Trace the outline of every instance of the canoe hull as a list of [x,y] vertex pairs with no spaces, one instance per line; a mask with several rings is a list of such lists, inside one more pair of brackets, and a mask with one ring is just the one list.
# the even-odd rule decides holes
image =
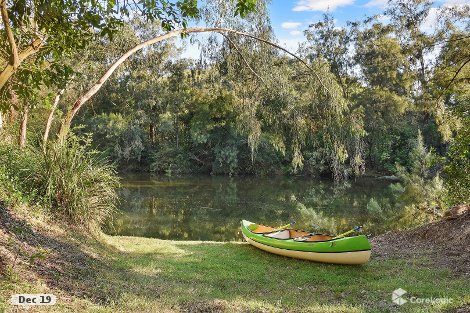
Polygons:
[[[242,220],[241,224],[241,228],[244,239],[253,246],[265,251],[275,254],[283,256],[325,263],[342,264],[363,264],[369,261],[371,253],[371,246],[366,236],[362,235],[347,237],[341,237],[336,239],[330,236],[323,235],[326,239],[311,241],[303,241],[293,240],[303,231],[297,231],[292,235],[290,230],[285,230],[280,235],[276,233],[274,228],[269,227]],[[270,234],[270,230],[274,230],[275,236],[265,235]],[[262,232],[255,232],[251,230],[262,228]]]
[[347,264],[354,265],[363,264],[368,262],[370,258],[371,252],[370,250],[362,251],[340,252],[341,253],[313,252],[303,251],[283,249],[274,247],[260,243],[250,238],[243,234],[243,236],[248,243],[262,250],[275,254],[288,257],[313,261],[317,262],[337,264]]

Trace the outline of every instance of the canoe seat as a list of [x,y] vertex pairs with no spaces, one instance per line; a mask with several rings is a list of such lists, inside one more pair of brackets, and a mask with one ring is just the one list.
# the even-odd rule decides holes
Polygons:
[[271,233],[266,234],[264,235],[271,238],[284,239],[293,239],[311,234],[312,233],[294,230],[289,230],[291,229],[287,230],[283,230]]
[[270,227],[262,225],[258,225],[256,226],[258,227],[251,231],[254,233],[261,233],[270,232],[275,230],[275,228]]
[[293,239],[297,241],[307,242],[326,241],[331,239],[333,238],[332,236],[317,234],[318,235],[312,234],[310,234],[308,235],[295,238]]
[[294,238],[293,239],[298,237],[310,235],[311,233],[303,231],[293,230],[289,230],[290,234],[290,238]]
[[324,235],[312,235],[314,236],[309,236],[307,239],[307,241],[324,241],[329,240],[333,238],[332,236]]
[[283,231],[272,232],[274,233],[265,234],[264,236],[272,238],[281,239],[287,239],[291,238],[288,236],[290,235],[289,230],[281,230]]

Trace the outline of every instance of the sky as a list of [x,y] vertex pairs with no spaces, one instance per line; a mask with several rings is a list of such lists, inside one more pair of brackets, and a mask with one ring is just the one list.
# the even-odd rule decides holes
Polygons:
[[[296,51],[299,43],[305,40],[303,32],[309,25],[322,19],[322,15],[327,12],[332,14],[338,27],[345,26],[347,21],[363,20],[365,17],[383,13],[388,0],[272,0],[269,9],[272,27],[277,38],[281,45],[291,51]],[[427,21],[424,27],[431,27],[438,14],[438,7],[453,5],[469,4],[470,0],[436,0],[433,8],[432,8]],[[194,45],[188,45],[183,53],[183,57],[188,57],[199,58],[199,53],[198,47]]]
[[302,32],[310,25],[322,19],[323,14],[328,12],[332,14],[338,27],[345,26],[347,21],[361,20],[368,16],[382,13],[386,4],[386,0],[273,0],[270,6],[270,14],[272,26],[276,36],[283,46],[291,50],[295,51],[299,42],[306,40]]

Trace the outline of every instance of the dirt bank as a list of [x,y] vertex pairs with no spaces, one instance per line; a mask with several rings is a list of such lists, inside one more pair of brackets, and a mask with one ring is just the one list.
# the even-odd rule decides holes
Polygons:
[[392,231],[376,237],[371,240],[373,245],[373,257],[381,259],[393,258],[404,259],[415,259],[419,257],[427,257],[435,264],[440,267],[448,268],[457,275],[470,276],[470,211],[451,219],[444,219],[415,228],[415,229],[403,231]]

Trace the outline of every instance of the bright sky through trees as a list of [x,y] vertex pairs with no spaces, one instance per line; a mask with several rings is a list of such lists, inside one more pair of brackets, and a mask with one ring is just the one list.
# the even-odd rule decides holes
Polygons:
[[[338,27],[345,26],[347,21],[362,20],[373,15],[383,13],[388,0],[272,0],[270,5],[269,12],[273,29],[278,39],[282,45],[292,51],[296,50],[299,43],[306,40],[303,33],[309,25],[321,20],[324,13],[328,12],[332,14]],[[438,15],[440,8],[446,6],[464,5],[469,2],[466,0],[440,0],[435,3],[427,20],[426,26],[428,31],[434,23]],[[183,57],[199,58],[199,50],[197,45],[188,45],[183,53]],[[388,19],[384,16],[384,20]]]

